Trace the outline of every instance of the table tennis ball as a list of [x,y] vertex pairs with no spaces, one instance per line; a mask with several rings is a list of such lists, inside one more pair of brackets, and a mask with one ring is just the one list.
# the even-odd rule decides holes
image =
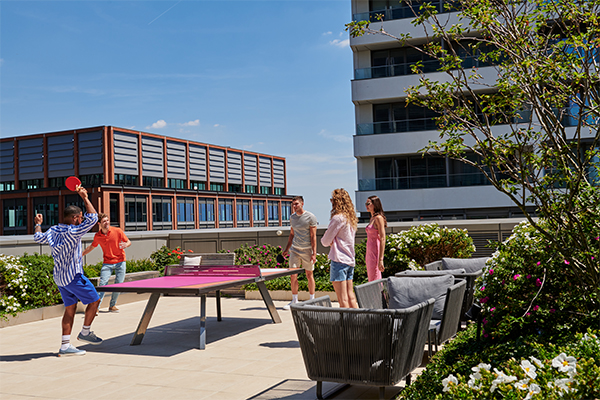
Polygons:
[[282,235],[282,231],[280,230],[279,230],[276,232],[277,236],[281,236]]

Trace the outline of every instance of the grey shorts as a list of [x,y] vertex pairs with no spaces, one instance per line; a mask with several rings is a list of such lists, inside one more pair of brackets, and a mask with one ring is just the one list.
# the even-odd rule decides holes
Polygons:
[[289,264],[290,268],[303,268],[308,271],[314,271],[314,265],[311,261],[312,253],[312,248],[304,249],[299,249],[292,247],[289,252],[290,255],[289,260]]

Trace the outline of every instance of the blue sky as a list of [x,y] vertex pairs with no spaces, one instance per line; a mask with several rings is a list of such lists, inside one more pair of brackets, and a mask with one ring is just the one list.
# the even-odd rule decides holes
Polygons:
[[328,223],[331,189],[344,186],[354,199],[356,187],[356,164],[353,156],[354,110],[351,102],[352,56],[344,26],[351,18],[350,0],[254,1],[205,1],[201,0],[163,1],[0,1],[0,136],[5,137],[102,125],[111,125],[286,157],[288,194],[303,194],[306,208],[316,214],[320,224]]

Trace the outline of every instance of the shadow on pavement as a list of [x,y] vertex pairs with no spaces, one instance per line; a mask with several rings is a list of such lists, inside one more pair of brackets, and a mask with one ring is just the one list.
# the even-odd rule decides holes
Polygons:
[[4,356],[0,356],[0,362],[8,362],[23,361],[27,361],[49,357],[57,357],[58,352],[52,353],[46,352],[44,353],[36,353],[20,354]]

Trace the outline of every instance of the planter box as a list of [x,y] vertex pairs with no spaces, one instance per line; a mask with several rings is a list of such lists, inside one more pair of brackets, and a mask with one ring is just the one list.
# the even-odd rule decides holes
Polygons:
[[[7,316],[7,319],[0,319],[0,328],[32,322],[51,318],[62,317],[64,312],[64,304],[44,307],[25,311],[20,313],[15,316]],[[118,299],[118,304],[125,304],[138,301],[147,300],[151,294],[122,293]],[[125,278],[125,282],[158,277],[159,271],[141,271],[143,272],[126,273]],[[108,293],[102,301],[101,307],[108,307],[110,301],[111,293]],[[84,313],[86,306],[79,302],[77,308],[77,313]],[[98,286],[99,278],[89,278],[94,286]],[[110,277],[108,284],[114,283],[114,276]]]
[[[292,295],[291,291],[285,290],[277,290],[275,291],[269,291],[272,299],[275,300],[292,301]],[[254,300],[262,300],[259,290],[254,291],[245,291],[245,299]],[[337,301],[337,297],[335,292],[325,292],[315,291],[315,298],[316,298],[328,295],[332,301]],[[309,292],[305,291],[299,291],[298,296],[299,301],[304,301],[310,298]]]

